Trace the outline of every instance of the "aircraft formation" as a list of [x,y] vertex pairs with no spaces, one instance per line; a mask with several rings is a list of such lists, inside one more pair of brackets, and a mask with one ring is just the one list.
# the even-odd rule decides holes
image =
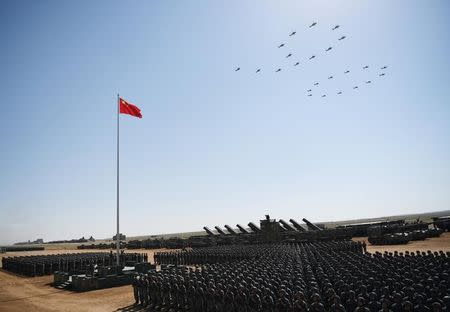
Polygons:
[[[312,97],[317,88],[320,84],[319,82],[314,82],[312,87],[307,90],[307,96]],[[352,89],[355,90],[359,89],[360,85],[368,85],[372,84],[373,77],[372,79],[365,80],[360,83],[355,83]],[[327,97],[327,94],[331,94],[342,95],[344,92],[344,90],[336,90],[338,91],[325,93],[322,92],[318,94],[323,98]],[[384,77],[386,73],[387,66],[378,67],[378,78]],[[324,54],[330,53],[334,49],[333,45],[329,45],[326,49],[322,49]],[[319,55],[313,54],[304,62],[311,62],[315,60]],[[279,49],[285,48],[288,44],[286,42],[282,42],[275,46]],[[259,75],[263,73],[262,67],[254,68],[255,74]],[[287,59],[295,58],[295,53],[291,52],[285,55],[286,60]],[[272,72],[279,73],[283,70],[283,67],[275,67]],[[329,29],[334,32],[342,27],[339,25],[335,25]],[[337,41],[345,40],[348,36],[341,34],[343,35],[338,36]],[[313,22],[307,27],[310,29],[315,27],[319,22]],[[295,67],[301,64],[301,60],[297,60],[291,65]],[[361,70],[366,71],[369,69],[369,65],[364,65],[360,67]],[[293,37],[297,35],[297,31],[293,30],[289,35],[289,37]],[[326,80],[331,80],[335,78],[335,75],[329,75]],[[351,71],[347,69],[342,73],[346,75],[351,73]],[[236,67],[235,70],[236,72],[241,71],[241,67]]]
[[[355,84],[352,88],[353,90],[357,90],[362,85],[368,85],[372,84],[373,77],[371,81],[371,79],[362,81],[360,84]],[[316,87],[320,85],[320,83],[316,81],[313,83],[313,87],[310,88],[306,90],[307,94],[308,98],[309,97],[313,96],[313,91],[314,87]],[[378,72],[378,77],[382,77],[386,75],[386,70],[389,66],[383,66],[378,69],[379,73]],[[334,93],[337,95],[341,95],[345,92],[342,90],[338,90]],[[367,70],[369,69],[369,65],[365,65],[361,67],[361,70]],[[330,80],[335,78],[334,74],[329,76],[328,75],[327,80]],[[352,71],[348,70],[346,70],[342,72],[345,75],[350,73]],[[321,94],[321,97],[324,98],[327,96],[327,93],[323,94]]]
[[[276,47],[279,48],[279,49],[285,47],[287,44],[283,42]],[[333,48],[333,46],[329,46],[323,51],[327,52],[331,51]],[[294,54],[293,53],[289,53],[287,54],[286,54],[285,58],[290,58],[294,56]],[[289,37],[294,37],[297,33],[296,31],[292,31],[289,35]],[[257,68],[256,70],[255,68],[255,73],[259,73],[263,72],[261,68]],[[317,24],[317,22],[313,22],[309,27],[310,28],[314,28]],[[341,27],[339,26],[341,25],[336,25],[330,30],[335,30]],[[316,55],[311,55],[308,60],[312,60],[316,58]],[[296,66],[300,65],[300,61],[296,61],[292,66]],[[338,38],[339,41],[343,40],[347,37],[346,36],[342,36]],[[283,69],[279,68],[275,68],[275,72],[279,72]],[[235,70],[236,72],[241,70],[241,68],[236,66]]]

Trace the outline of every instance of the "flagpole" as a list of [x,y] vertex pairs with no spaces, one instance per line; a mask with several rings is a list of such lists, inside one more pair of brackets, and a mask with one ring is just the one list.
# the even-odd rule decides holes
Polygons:
[[117,182],[116,196],[117,206],[117,228],[116,241],[117,257],[116,262],[117,260],[117,266],[121,265],[120,264],[120,244],[119,223],[119,123],[120,105],[120,101],[119,94],[117,94],[117,172]]

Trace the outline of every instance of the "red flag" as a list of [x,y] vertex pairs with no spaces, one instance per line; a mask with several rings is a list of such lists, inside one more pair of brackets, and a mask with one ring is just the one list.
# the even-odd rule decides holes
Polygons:
[[142,118],[141,110],[136,106],[128,102],[121,98],[119,98],[120,106],[120,113],[124,114],[128,114],[139,118]]

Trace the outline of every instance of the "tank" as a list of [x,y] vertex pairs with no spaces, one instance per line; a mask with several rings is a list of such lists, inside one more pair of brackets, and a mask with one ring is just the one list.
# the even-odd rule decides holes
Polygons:
[[322,231],[322,229],[309,221],[307,219],[303,218],[302,220],[304,221],[310,230]]
[[215,243],[216,239],[209,236],[192,236],[188,238],[188,246],[192,248],[204,247],[208,247],[213,246],[217,243]]
[[245,234],[249,234],[249,232],[243,227],[239,224],[236,225],[239,230],[243,233]]
[[228,230],[229,233],[233,235],[237,235],[237,233],[228,225],[223,226]]
[[428,237],[439,237],[444,231],[445,230],[432,228],[427,231],[428,233]]
[[163,241],[163,247],[170,249],[178,249],[186,247],[186,245],[187,241],[183,239],[177,237],[173,237]]
[[428,236],[428,234],[426,230],[414,230],[416,231],[409,232],[410,237],[411,235],[411,240],[416,241],[421,240],[425,240]]
[[219,226],[215,226],[215,228],[219,234],[223,235],[227,235],[226,234]]
[[388,234],[381,236],[375,237],[377,236],[369,237],[368,236],[368,240],[370,244],[375,245],[392,245],[407,244],[411,239],[411,238],[408,234],[404,233],[396,233],[392,234]]
[[283,226],[286,230],[291,231],[296,231],[296,229],[294,228],[282,219],[279,220],[279,221]]
[[215,235],[209,228],[205,226],[205,227],[202,228],[206,231],[207,234],[211,236],[215,236]]
[[298,223],[293,219],[291,219],[289,220],[298,231],[302,232],[306,232],[306,229],[305,229]]
[[443,217],[437,217],[433,218],[433,223],[434,227],[440,229],[444,231],[450,231],[450,216],[445,216]]

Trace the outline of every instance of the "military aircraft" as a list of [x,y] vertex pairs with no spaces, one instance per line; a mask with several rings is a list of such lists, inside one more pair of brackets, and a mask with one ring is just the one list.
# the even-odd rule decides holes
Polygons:
[[296,66],[300,64],[301,63],[297,62],[293,65]]
[[339,40],[343,40],[347,37],[345,36],[343,36],[338,39]]
[[369,80],[365,82],[367,83],[365,84],[370,84],[372,82]]
[[351,71],[347,70],[344,72],[346,74],[350,72]]
[[320,96],[322,97],[326,97],[325,93],[324,95]]
[[296,31],[294,31],[288,36],[294,36],[296,33]]
[[327,52],[331,50],[332,48],[333,47],[328,47],[325,51]]
[[257,68],[256,73],[258,73],[262,70],[260,69],[258,69]]
[[312,92],[312,89],[308,89],[307,92]]
[[387,66],[383,66],[381,69],[387,69]]
[[235,70],[235,72],[239,71],[240,69],[240,67],[237,67]]
[[281,70],[281,68],[279,68],[275,71],[278,72],[282,71]]
[[337,25],[333,27],[332,30],[335,30],[339,28],[340,26],[341,25]]
[[293,55],[290,53],[285,57],[288,58]]
[[342,93],[342,91],[337,92],[338,95],[341,95]]
[[382,73],[378,76],[382,77],[380,76],[385,76],[385,73]]
[[353,89],[358,89],[358,86],[354,86]]
[[309,27],[310,28],[318,24],[316,23],[318,22],[313,22]]
[[333,77],[334,76],[329,76],[328,79],[332,79]]
[[308,59],[311,60],[315,58],[315,55],[313,55]]
[[362,68],[364,69],[368,69],[370,67],[367,65]]
[[315,86],[319,85],[319,83],[317,82],[315,82],[314,85]]
[[283,43],[279,45],[278,48],[284,47],[286,45]]

